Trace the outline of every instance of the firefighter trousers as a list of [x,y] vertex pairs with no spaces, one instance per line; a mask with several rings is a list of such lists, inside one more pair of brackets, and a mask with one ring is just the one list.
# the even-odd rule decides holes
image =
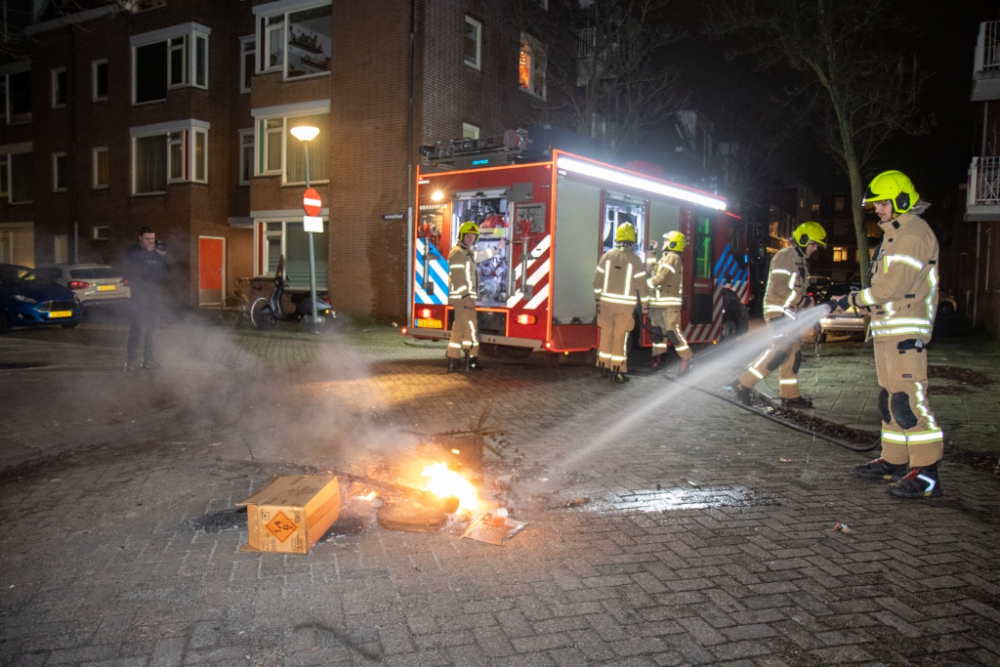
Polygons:
[[792,399],[797,398],[801,395],[798,388],[797,373],[801,360],[801,337],[797,334],[774,335],[774,325],[781,321],[780,317],[767,321],[772,331],[772,341],[768,349],[738,377],[740,384],[748,388],[752,388],[775,370],[779,368],[780,388],[780,398],[785,399]]
[[445,356],[452,359],[461,359],[463,349],[469,350],[470,357],[477,357],[479,353],[479,345],[477,333],[477,315],[475,298],[468,297],[452,301],[454,312],[454,320],[452,325],[450,341]]
[[918,339],[881,341],[876,338],[874,345],[877,375],[880,388],[878,403],[882,424],[882,459],[894,465],[908,464],[912,467],[930,466],[943,457],[943,434],[928,403],[927,354],[925,344]]
[[629,336],[635,324],[634,305],[600,302],[597,320],[600,332],[597,366],[609,368],[615,372],[627,373],[627,363]]
[[654,356],[664,354],[667,350],[667,341],[674,346],[676,352],[683,361],[692,358],[692,353],[680,328],[680,307],[669,307],[667,308],[651,308],[649,312],[649,321],[652,328],[660,327],[661,336],[653,336],[653,348],[652,352]]

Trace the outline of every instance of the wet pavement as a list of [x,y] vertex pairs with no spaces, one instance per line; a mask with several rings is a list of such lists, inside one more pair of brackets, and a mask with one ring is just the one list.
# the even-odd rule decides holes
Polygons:
[[[442,349],[408,346],[388,327],[342,330],[317,338],[288,328],[267,334],[166,324],[159,370],[121,372],[125,329],[111,318],[69,330],[24,331],[0,338],[0,445],[3,527],[0,537],[0,664],[23,665],[734,665],[1000,665],[999,481],[989,470],[947,458],[940,468],[945,497],[925,502],[894,500],[881,484],[854,479],[850,468],[867,458],[778,425],[697,392],[676,392],[663,376],[638,376],[624,387],[598,381],[592,368],[547,360],[492,361],[481,375],[445,375]],[[375,454],[409,447],[420,433],[470,428],[488,401],[509,442],[503,461],[488,455],[490,472],[520,475],[509,497],[517,518],[530,524],[500,548],[462,538],[463,524],[423,534],[386,531],[369,516],[355,517],[354,531],[325,539],[303,557],[239,552],[247,531],[228,511],[277,474],[350,466]],[[931,403],[946,428],[950,447],[996,456],[998,353],[996,342],[943,338],[930,351],[931,366],[951,367],[931,384]],[[872,352],[853,341],[838,341],[807,357],[799,378],[824,417],[859,427],[877,427]],[[45,364],[13,370],[8,364]]]

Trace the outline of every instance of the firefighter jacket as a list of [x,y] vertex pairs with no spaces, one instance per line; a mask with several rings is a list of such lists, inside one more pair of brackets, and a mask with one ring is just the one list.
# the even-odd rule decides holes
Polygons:
[[652,274],[649,278],[649,285],[651,292],[650,307],[659,308],[675,307],[680,308],[682,304],[682,293],[683,265],[680,253],[667,250],[653,267]]
[[461,243],[457,243],[451,250],[448,257],[449,269],[449,297],[451,301],[459,301],[467,297],[478,299],[479,277],[476,265],[494,256],[496,250],[492,248],[482,251],[477,251],[473,248],[468,248]]
[[916,215],[907,213],[881,224],[884,234],[879,253],[872,258],[871,287],[851,295],[852,305],[872,307],[871,332],[876,339],[888,342],[915,339],[930,341],[938,299],[938,276],[937,267],[939,247],[934,233],[923,219]]
[[630,247],[616,247],[603,254],[596,269],[593,284],[596,299],[604,303],[622,304],[635,306],[636,301],[636,290],[644,307],[649,303],[649,288],[646,278],[647,273],[641,259]]
[[805,252],[794,244],[779,251],[772,257],[764,301],[764,317],[769,320],[783,315],[795,320],[795,313],[806,301],[806,289],[808,284]]

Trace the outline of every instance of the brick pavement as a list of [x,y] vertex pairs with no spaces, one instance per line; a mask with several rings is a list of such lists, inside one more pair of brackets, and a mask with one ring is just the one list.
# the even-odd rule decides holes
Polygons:
[[[589,368],[494,361],[482,376],[444,375],[441,350],[405,347],[393,332],[380,329],[317,340],[288,331],[272,335],[172,331],[166,340],[168,369],[151,376],[126,376],[115,370],[121,329],[105,328],[0,340],[0,359],[52,358],[50,369],[0,371],[4,424],[29,425],[27,401],[49,396],[53,409],[68,409],[67,429],[97,418],[107,434],[36,466],[17,468],[2,477],[0,556],[0,665],[731,665],[1000,665],[1000,565],[997,558],[998,483],[984,472],[945,462],[941,468],[946,497],[925,503],[895,501],[880,486],[854,479],[849,468],[863,457],[777,426],[697,393],[678,394],[660,377],[637,378],[624,388],[598,383]],[[431,431],[465,426],[489,397],[508,423],[511,443],[523,456],[514,507],[530,526],[501,548],[463,540],[458,525],[428,535],[390,532],[369,523],[363,533],[320,543],[305,557],[241,553],[246,530],[195,531],[190,520],[227,508],[297,462],[346,466],[357,453],[400,441],[397,427]],[[839,409],[866,386],[864,357],[825,356],[803,367],[803,385],[845,421],[866,419],[866,402]],[[977,407],[956,418],[934,403],[940,417],[959,430],[986,416],[991,400],[973,388],[956,397]],[[673,391],[667,404],[618,434],[613,421],[649,399]],[[47,429],[18,435],[29,446],[60,432]],[[129,415],[130,430],[104,423],[108,414]],[[843,379],[840,389],[821,388],[825,376]],[[835,520],[849,524],[851,533],[830,532]],[[579,507],[564,507],[575,498],[590,498]],[[973,358],[989,364],[988,347]]]

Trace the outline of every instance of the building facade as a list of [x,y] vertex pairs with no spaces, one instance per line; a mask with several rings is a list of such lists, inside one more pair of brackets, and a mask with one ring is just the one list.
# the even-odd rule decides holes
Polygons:
[[[235,288],[236,277],[272,275],[282,254],[292,289],[308,287],[308,245],[302,222],[307,153],[310,183],[321,194],[324,231],[315,235],[318,285],[327,288],[335,309],[353,315],[397,320],[406,314],[408,232],[419,146],[459,137],[484,138],[529,125],[545,95],[542,45],[513,26],[504,4],[480,0],[275,0],[147,0],[132,3],[96,2],[74,13],[60,13],[37,2],[21,55],[0,66],[4,116],[0,126],[0,261],[30,265],[55,261],[116,261],[145,224],[154,229],[179,263],[178,297],[192,304],[211,305]],[[306,145],[289,131],[300,125],[316,126],[320,133]]]

